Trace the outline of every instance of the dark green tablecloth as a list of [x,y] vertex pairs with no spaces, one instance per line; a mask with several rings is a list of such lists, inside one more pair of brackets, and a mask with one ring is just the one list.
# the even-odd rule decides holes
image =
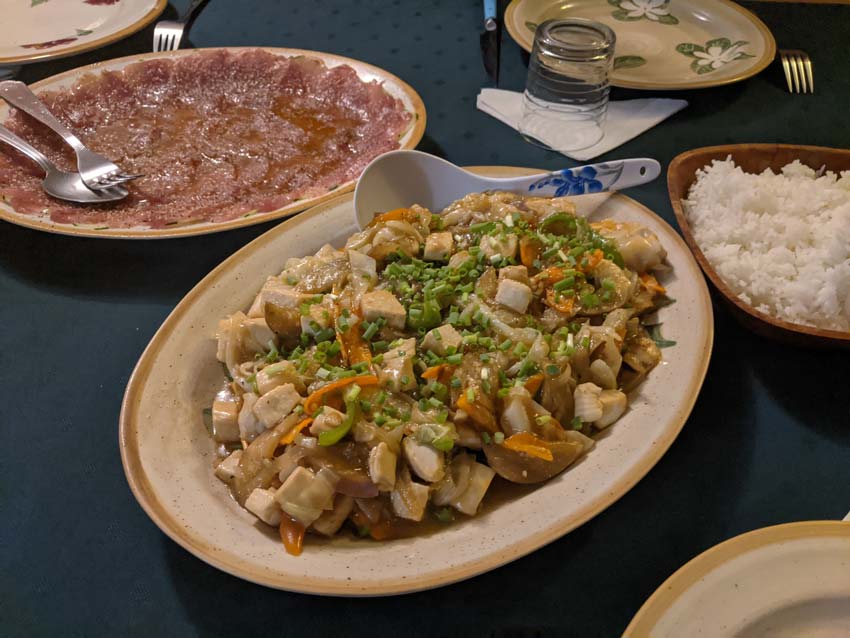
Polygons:
[[[797,350],[750,336],[718,305],[714,352],[702,393],[684,430],[663,459],[635,488],[591,522],[530,556],[464,583],[406,597],[368,600],[329,599],[272,591],[231,577],[194,558],[163,535],[136,504],[124,480],[117,444],[117,417],[126,381],[145,344],[179,299],[218,262],[266,230],[271,224],[206,237],[150,243],[77,239],[50,235],[0,223],[0,437],[2,530],[0,534],[0,633],[7,636],[170,635],[391,635],[618,636],[645,599],[680,565],[714,544],[748,530],[789,521],[840,518],[850,509],[850,356],[846,353]],[[323,50],[362,59],[396,73],[420,91],[428,110],[428,128],[421,147],[461,164],[500,164],[556,168],[574,163],[525,143],[511,130],[474,108],[476,94],[485,81],[479,53],[480,3],[472,0],[386,1],[212,0],[190,34],[196,46],[267,45]],[[850,6],[753,4],[783,47],[807,49],[814,62],[817,94],[791,97],[776,65],[751,80],[728,87],[681,93],[691,106],[654,129],[602,158],[651,155],[666,165],[675,154],[692,147],[727,142],[789,142],[850,148]],[[21,77],[28,82],[85,63],[149,50],[152,27],[119,44],[71,59],[25,67]],[[503,88],[522,89],[525,72],[519,47],[503,36]],[[628,193],[674,224],[663,178]],[[614,99],[644,94],[615,90]]]

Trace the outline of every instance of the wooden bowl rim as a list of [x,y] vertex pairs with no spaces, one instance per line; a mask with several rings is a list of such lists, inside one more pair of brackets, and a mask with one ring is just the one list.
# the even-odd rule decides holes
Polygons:
[[679,154],[668,164],[667,177],[668,193],[676,219],[685,240],[704,273],[724,298],[738,309],[750,317],[767,324],[778,330],[845,345],[850,344],[850,332],[819,328],[786,321],[762,312],[742,301],[729,287],[715,270],[702,251],[694,237],[684,211],[682,201],[695,178],[695,173],[687,183],[678,176],[678,169],[687,160],[695,157],[722,154],[731,155],[734,161],[736,153],[757,153],[774,152],[781,149],[814,152],[845,153],[850,157],[850,150],[821,146],[761,143],[762,144],[737,144],[709,146],[692,149]]

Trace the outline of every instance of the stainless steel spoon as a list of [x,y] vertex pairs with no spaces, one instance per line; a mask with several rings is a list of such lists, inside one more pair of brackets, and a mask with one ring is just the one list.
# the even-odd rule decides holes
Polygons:
[[83,181],[79,173],[60,170],[45,156],[39,151],[5,127],[0,126],[0,141],[5,142],[38,164],[45,172],[45,176],[42,182],[42,186],[46,193],[56,198],[78,203],[102,203],[120,200],[128,196],[128,190],[120,186],[114,186],[94,191],[88,188]]

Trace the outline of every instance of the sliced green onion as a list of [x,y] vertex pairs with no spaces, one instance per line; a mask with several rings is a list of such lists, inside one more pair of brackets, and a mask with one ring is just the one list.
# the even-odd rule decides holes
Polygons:
[[581,302],[584,307],[589,308],[594,308],[600,305],[600,299],[596,294],[592,293],[587,293],[581,296]]
[[371,340],[377,333],[379,329],[377,323],[368,323],[368,324],[362,335],[365,340]]

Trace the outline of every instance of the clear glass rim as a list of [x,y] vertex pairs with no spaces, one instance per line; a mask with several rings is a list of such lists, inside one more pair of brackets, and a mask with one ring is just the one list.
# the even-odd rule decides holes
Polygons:
[[[534,46],[538,47],[542,44],[546,49],[555,48],[562,50],[580,52],[612,50],[616,42],[616,36],[613,30],[605,24],[584,18],[556,18],[545,21],[539,25],[535,33]],[[563,27],[577,27],[600,34],[602,41],[597,44],[573,43],[558,38],[553,35],[554,30]]]

